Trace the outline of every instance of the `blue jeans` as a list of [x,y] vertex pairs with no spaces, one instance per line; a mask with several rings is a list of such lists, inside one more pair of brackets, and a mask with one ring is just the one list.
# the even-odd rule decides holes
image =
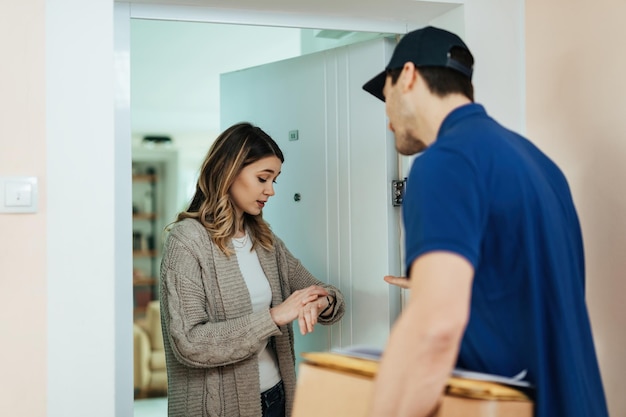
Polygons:
[[281,380],[278,384],[268,390],[261,393],[262,413],[263,417],[285,417],[285,393],[283,384]]

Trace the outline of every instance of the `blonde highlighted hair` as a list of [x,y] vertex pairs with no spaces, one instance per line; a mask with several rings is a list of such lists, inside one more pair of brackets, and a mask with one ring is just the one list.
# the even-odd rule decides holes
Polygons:
[[[219,135],[209,150],[202,165],[194,196],[187,210],[179,213],[176,222],[189,218],[198,220],[207,230],[212,239],[221,251],[230,256],[233,252],[228,246],[229,240],[236,234],[237,230],[235,207],[229,193],[230,188],[243,168],[265,157],[276,156],[284,163],[284,157],[282,152],[275,141],[260,128],[246,122],[242,122],[231,126]],[[248,230],[252,243],[253,248],[260,246],[267,249],[271,249],[274,243],[269,225],[264,220],[261,214],[255,216],[243,213],[244,228]]]

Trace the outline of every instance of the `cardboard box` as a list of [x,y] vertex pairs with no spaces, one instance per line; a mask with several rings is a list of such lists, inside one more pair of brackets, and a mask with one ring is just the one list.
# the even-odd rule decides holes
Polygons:
[[[307,353],[302,356],[307,360],[300,365],[292,417],[318,417],[322,416],[343,417],[366,417],[374,394],[373,381],[378,365],[376,361],[352,358],[332,353]],[[510,387],[489,382],[450,378],[447,390],[434,417],[533,417],[533,403],[523,393]]]

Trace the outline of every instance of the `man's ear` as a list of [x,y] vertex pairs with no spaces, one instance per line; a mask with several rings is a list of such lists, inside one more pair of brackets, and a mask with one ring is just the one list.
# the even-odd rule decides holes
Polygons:
[[414,88],[418,78],[419,74],[413,62],[406,62],[403,67],[401,74],[398,80],[402,88],[402,91],[405,92],[412,90]]

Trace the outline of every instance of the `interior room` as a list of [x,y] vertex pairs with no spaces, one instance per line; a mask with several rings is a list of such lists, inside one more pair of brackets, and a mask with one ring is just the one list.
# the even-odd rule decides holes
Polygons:
[[[578,206],[586,244],[587,299],[611,416],[626,415],[626,398],[620,388],[626,365],[623,352],[626,345],[623,263],[626,246],[626,198],[618,189],[626,175],[623,110],[625,97],[621,92],[626,61],[610,40],[623,39],[625,4],[608,0],[588,2],[525,0],[393,1],[230,1],[226,10],[223,2],[207,0],[110,1],[38,0],[26,2],[10,1],[0,4],[0,38],[4,59],[0,71],[0,131],[0,170],[2,175],[27,175],[39,178],[39,204],[37,213],[0,215],[0,262],[3,266],[0,282],[5,298],[0,307],[2,333],[6,340],[0,360],[6,382],[0,395],[5,415],[83,417],[87,409],[92,417],[132,416],[133,404],[132,261],[132,191],[130,93],[130,18],[163,18],[164,9],[178,17],[191,9],[205,20],[214,22],[403,33],[427,22],[416,10],[462,9],[462,30],[481,60],[476,72],[477,97],[499,121],[529,136],[563,167]],[[139,134],[170,134],[152,127]]]
[[135,417],[166,415],[167,383],[158,301],[158,273],[160,261],[160,246],[164,229],[188,203],[194,190],[198,169],[212,141],[224,127],[220,125],[220,74],[231,72],[356,43],[386,37],[394,39],[396,35],[388,33],[309,29],[138,19],[131,20],[131,112],[133,179],[133,308],[135,391]]

